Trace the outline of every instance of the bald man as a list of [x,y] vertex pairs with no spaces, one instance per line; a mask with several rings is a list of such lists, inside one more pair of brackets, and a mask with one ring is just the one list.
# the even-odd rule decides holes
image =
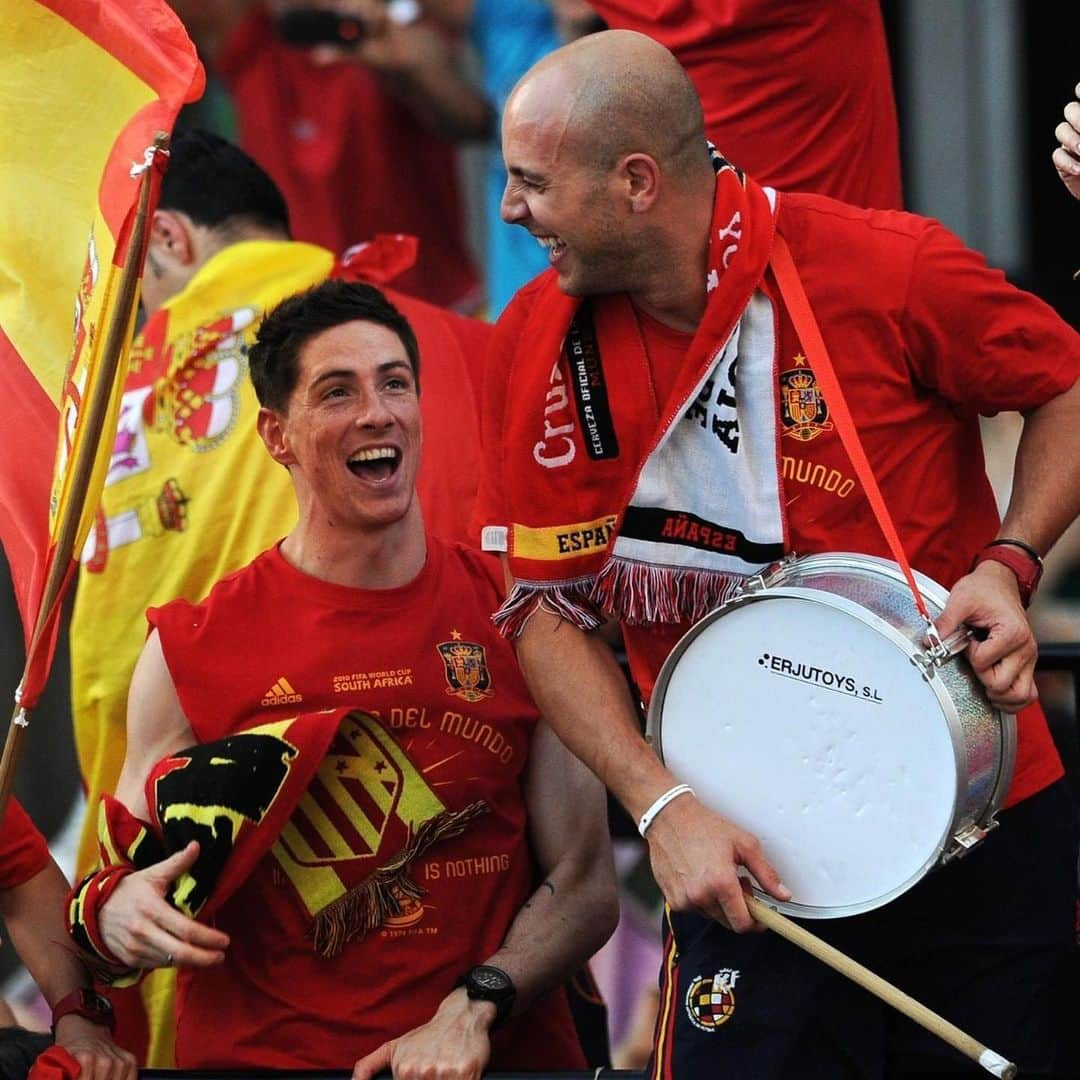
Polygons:
[[[890,557],[818,381],[819,361],[796,332],[773,271],[781,243],[789,250],[850,406],[862,443],[912,565],[952,590],[937,627],[943,636],[964,623],[980,631],[966,654],[993,703],[1019,715],[1017,766],[1000,825],[970,857],[931,873],[899,900],[872,915],[815,924],[819,930],[1032,1070],[1053,1071],[1062,1029],[1050,993],[1070,962],[1076,850],[1075,818],[1032,679],[1037,649],[1024,613],[1047,551],[1080,508],[1080,338],[1040,301],[1014,288],[936,222],[899,212],[862,210],[817,195],[777,193],[741,174],[705,143],[701,108],[687,76],[666,49],[641,35],[616,30],[587,37],[545,58],[520,80],[503,112],[504,218],[525,228],[549,251],[550,269],[519,292],[498,323],[488,370],[484,422],[486,467],[476,520],[485,547],[506,554],[510,591],[496,621],[514,638],[531,690],[567,745],[597,773],[647,833],[653,870],[670,906],[653,1076],[732,1076],[880,1075],[884,1063],[918,1073],[956,1068],[954,1052],[881,1014],[879,1005],[773,935],[755,934],[738,875],[747,870],[776,899],[790,896],[747,823],[710,812],[642,740],[623,678],[594,630],[610,618],[621,622],[633,674],[646,702],[665,657],[690,625],[783,554],[845,550]],[[1004,409],[1025,413],[1013,497],[1001,522],[983,467],[977,417]]]

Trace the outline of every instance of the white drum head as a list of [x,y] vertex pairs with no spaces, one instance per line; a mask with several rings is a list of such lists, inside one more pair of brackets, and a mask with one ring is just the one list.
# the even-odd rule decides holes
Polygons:
[[908,889],[938,860],[953,818],[958,780],[958,752],[937,696],[914,663],[904,662],[914,649],[893,627],[842,600],[791,588],[734,604],[679,645],[659,686],[659,751],[674,774],[692,786],[705,804],[756,834],[794,899],[780,909],[803,917],[833,917],[874,909]]

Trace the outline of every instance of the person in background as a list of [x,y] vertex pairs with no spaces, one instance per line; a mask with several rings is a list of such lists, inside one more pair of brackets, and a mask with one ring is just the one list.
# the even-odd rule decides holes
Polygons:
[[309,0],[171,0],[207,63],[231,95],[240,145],[270,174],[289,204],[294,238],[338,252],[380,233],[404,233],[420,239],[420,259],[396,281],[402,292],[470,315],[482,307],[482,290],[467,242],[455,139],[485,137],[492,125],[492,113],[483,98],[459,72],[454,43],[422,17],[414,0],[338,0],[332,3]]
[[[115,443],[97,518],[83,555],[70,635],[73,715],[80,768],[91,806],[116,785],[123,759],[127,690],[145,636],[144,609],[180,597],[193,601],[287,532],[296,519],[287,475],[262,453],[255,425],[258,406],[247,376],[248,350],[264,312],[289,295],[333,275],[385,282],[413,264],[417,252],[410,238],[387,236],[361,246],[340,262],[325,248],[290,239],[290,216],[282,195],[267,174],[242,150],[206,131],[177,132],[151,229],[142,297],[148,319],[134,342]],[[393,292],[389,293],[412,321],[428,359],[423,407],[428,455],[417,482],[430,530],[451,540],[463,537],[480,470],[477,407],[472,379],[491,327]],[[120,1030],[127,1044],[156,1067],[171,1067],[171,972],[163,972],[116,996]],[[76,874],[85,875],[97,861],[96,821],[89,814],[81,838]],[[149,1029],[140,1002],[152,1002]],[[286,698],[287,688],[259,688]]]
[[827,5],[809,0],[590,0],[591,5],[610,27],[644,32],[671,50],[692,79],[704,109],[706,134],[730,161],[763,183],[782,190],[815,192],[863,207],[902,209],[902,198],[898,127],[888,51],[879,0],[849,0]]

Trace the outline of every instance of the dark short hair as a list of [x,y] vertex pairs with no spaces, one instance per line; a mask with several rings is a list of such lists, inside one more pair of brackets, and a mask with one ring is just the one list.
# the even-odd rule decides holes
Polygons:
[[183,212],[199,225],[212,228],[248,223],[289,233],[289,215],[285,199],[271,177],[241,149],[218,135],[199,129],[184,129],[176,132],[171,141],[168,165],[162,183],[159,208]]
[[355,321],[371,322],[387,327],[400,339],[409,358],[419,392],[420,361],[418,344],[413,329],[405,317],[374,286],[353,282],[329,280],[282,301],[265,317],[258,330],[256,339],[249,352],[249,371],[260,405],[284,414],[298,378],[298,357],[303,346],[316,335],[339,325]]

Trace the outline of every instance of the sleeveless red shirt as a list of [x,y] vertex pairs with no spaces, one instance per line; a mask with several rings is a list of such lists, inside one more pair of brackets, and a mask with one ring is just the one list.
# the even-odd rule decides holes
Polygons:
[[[521,679],[511,647],[495,632],[488,615],[498,601],[497,564],[480,554],[429,538],[428,558],[418,578],[398,589],[358,590],[313,579],[291,566],[275,547],[217,585],[201,605],[179,601],[150,611],[185,713],[200,741],[217,740],[240,728],[308,711],[352,706],[368,714],[342,726],[319,772],[269,855],[214,918],[232,940],[224,966],[180,974],[176,1058],[178,1067],[345,1068],[386,1040],[428,1020],[461,974],[496,951],[534,883],[535,869],[528,846],[521,778],[538,715]],[[444,809],[456,811],[481,798],[490,808],[457,837],[440,840],[414,861],[409,876],[427,892],[418,902],[330,959],[317,954],[307,933],[317,912],[402,850],[413,827]],[[492,1040],[492,1068],[566,1070],[585,1067],[561,989],[500,1030]]]

